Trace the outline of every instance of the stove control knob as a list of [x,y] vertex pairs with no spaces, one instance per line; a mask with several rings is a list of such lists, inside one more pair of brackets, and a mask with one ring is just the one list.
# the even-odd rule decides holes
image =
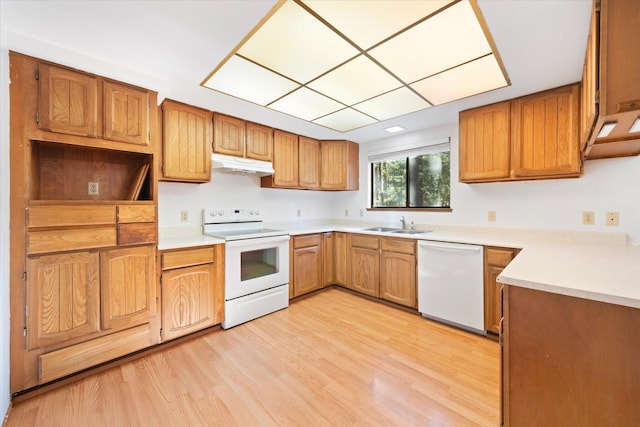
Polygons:
[[224,210],[218,210],[217,212],[219,216],[224,216]]
[[214,210],[210,210],[209,212],[209,216],[214,217],[216,216],[216,211]]
[[254,210],[250,210],[249,213],[250,216],[256,215],[258,213]]

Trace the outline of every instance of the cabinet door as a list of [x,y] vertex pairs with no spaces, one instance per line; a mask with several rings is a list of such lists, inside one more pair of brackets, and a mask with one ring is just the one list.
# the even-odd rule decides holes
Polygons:
[[162,272],[162,340],[172,339],[221,322],[215,317],[213,287],[215,272],[213,263]]
[[501,290],[502,284],[497,282],[497,277],[503,270],[503,268],[495,266],[486,266],[485,297],[484,303],[485,307],[484,315],[485,317],[485,329],[487,332],[491,332],[497,335],[500,333],[500,320],[502,316],[500,304],[501,296]]
[[274,142],[273,165],[275,172],[272,178],[274,186],[291,187],[298,187],[298,135],[276,130],[274,132]]
[[54,345],[99,331],[99,262],[97,253],[81,252],[80,253],[48,255],[27,260],[27,309],[29,314],[27,318],[27,346],[29,350],[44,346]]
[[259,160],[272,162],[273,144],[273,129],[269,127],[250,122],[246,122],[246,157]]
[[107,250],[101,253],[102,301],[102,324],[104,329],[117,328],[122,328],[138,324],[156,314],[156,296],[155,249],[151,245],[132,248]]
[[213,114],[214,130],[213,151],[217,153],[239,157],[245,157],[245,121],[237,118],[216,113]]
[[314,246],[293,250],[294,276],[294,296],[296,297],[307,293],[322,287],[322,252],[320,246]]
[[359,152],[358,145],[349,141],[321,141],[321,188],[327,190],[357,190],[359,177]]
[[98,111],[98,84],[96,78],[86,74],[45,64],[38,64],[38,127],[43,130],[62,133],[92,137],[97,137]]
[[348,251],[347,234],[343,232],[336,232],[335,234],[334,253],[334,258],[333,256],[334,265],[335,283],[346,286],[348,285],[347,280],[347,257]]
[[416,262],[415,255],[404,254],[400,253],[385,251],[381,251],[380,281],[380,298],[413,308],[417,308],[416,277]]
[[380,257],[378,249],[372,249],[356,247],[351,247],[351,282],[349,285],[352,289],[375,297],[379,297],[379,283]]
[[162,171],[164,179],[197,182],[209,182],[211,177],[212,112],[172,101],[166,100],[162,103],[163,119],[163,166]]
[[298,147],[299,171],[299,179],[298,183],[299,187],[307,189],[316,189],[320,187],[320,172],[319,168],[320,160],[320,144],[318,140],[313,139],[301,136],[299,136]]
[[516,177],[579,176],[581,169],[581,165],[579,149],[579,99],[580,89],[578,84],[563,87],[515,99],[512,104],[513,116],[514,172]]
[[594,128],[598,113],[598,104],[596,94],[598,90],[598,41],[599,37],[598,30],[599,12],[592,10],[584,64],[581,91],[580,114],[580,152],[583,152]]
[[335,233],[331,232],[326,232],[328,233],[323,233],[322,240],[322,244],[323,254],[322,258],[323,272],[323,286],[329,286],[335,283],[334,253],[335,247]]
[[461,182],[487,181],[505,179],[510,176],[510,103],[507,101],[461,112],[459,116],[459,149],[460,163],[459,178]]
[[103,85],[104,122],[104,138],[110,140],[142,145],[148,145],[150,140],[149,117],[149,105],[150,107],[149,95],[147,91],[115,82],[105,81]]

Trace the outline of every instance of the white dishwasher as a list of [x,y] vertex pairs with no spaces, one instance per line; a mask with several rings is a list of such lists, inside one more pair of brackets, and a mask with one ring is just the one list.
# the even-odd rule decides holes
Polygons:
[[483,246],[466,244],[418,240],[418,310],[423,316],[480,334],[487,335],[484,328],[483,255]]

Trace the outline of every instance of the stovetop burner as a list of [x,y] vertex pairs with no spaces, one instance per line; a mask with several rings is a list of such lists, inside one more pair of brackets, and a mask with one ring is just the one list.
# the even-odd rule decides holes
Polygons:
[[263,227],[262,214],[262,210],[258,209],[233,209],[211,208],[205,208],[203,211],[203,231],[205,235],[224,239],[228,241],[287,235],[287,231],[265,228]]

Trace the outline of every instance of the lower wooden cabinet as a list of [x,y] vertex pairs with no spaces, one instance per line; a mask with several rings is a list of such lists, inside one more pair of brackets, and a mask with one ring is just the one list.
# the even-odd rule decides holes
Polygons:
[[390,239],[382,238],[381,243],[380,274],[380,298],[412,308],[417,308],[416,265],[416,242],[411,239]]
[[162,340],[169,340],[222,322],[224,311],[224,295],[223,244],[205,247],[163,251],[161,255],[162,331]]
[[486,331],[498,335],[500,332],[500,322],[502,317],[501,300],[501,292],[502,284],[497,282],[497,277],[519,252],[519,249],[496,247],[485,247],[484,255],[485,259],[484,298],[484,322]]
[[293,275],[290,279],[290,284],[293,288],[293,297],[297,297],[318,289],[323,288],[323,262],[322,233],[294,236],[293,235],[291,244],[292,248],[291,263],[293,266]]
[[326,232],[322,234],[322,250],[323,254],[322,258],[323,272],[323,277],[322,282],[323,286],[329,286],[335,283],[335,261],[334,257],[335,245],[335,232]]
[[379,243],[379,238],[375,236],[369,236],[354,234],[351,236],[350,259],[350,281],[348,285],[351,289],[371,296],[378,297],[379,293],[380,260]]
[[333,258],[334,268],[334,283],[340,285],[346,286],[348,281],[347,267],[348,261],[349,234],[344,232],[334,232],[334,254]]

